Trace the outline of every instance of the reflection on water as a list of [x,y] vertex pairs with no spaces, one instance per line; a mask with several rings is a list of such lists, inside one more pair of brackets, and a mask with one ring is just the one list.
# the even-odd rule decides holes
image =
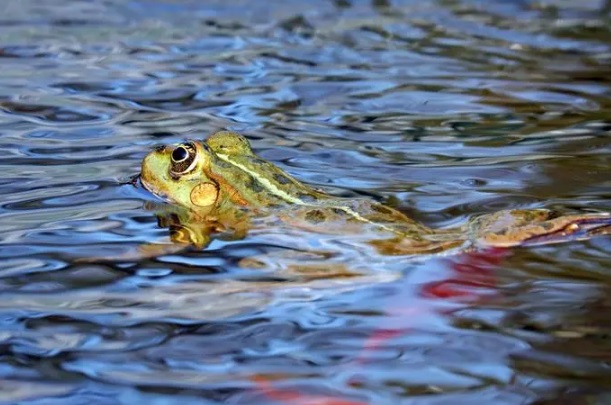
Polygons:
[[610,401],[609,286],[609,238],[555,246],[388,263],[382,260],[356,264],[352,249],[339,250],[334,260],[358,268],[358,276],[292,277],[275,268],[273,259],[254,265],[249,259],[288,248],[256,234],[239,241],[215,241],[206,251],[188,250],[142,260],[84,262],[76,259],[121,256],[145,244],[167,240],[167,233],[143,203],[152,196],[122,183],[138,172],[141,158],[153,145],[206,135],[224,127],[245,132],[260,154],[303,180],[341,196],[368,196],[392,205],[432,226],[454,226],[473,214],[513,207],[610,210],[611,19],[609,1],[363,1],[349,0],[301,2],[191,1],[61,1],[9,0],[0,4],[0,146],[2,150],[0,189],[0,340],[4,348],[0,364],[0,396],[2,403],[308,403],[396,404],[485,403],[605,403]]

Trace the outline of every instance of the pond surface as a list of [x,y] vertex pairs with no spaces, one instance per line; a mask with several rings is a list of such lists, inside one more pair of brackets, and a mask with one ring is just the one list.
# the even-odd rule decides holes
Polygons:
[[302,180],[340,196],[372,198],[392,205],[433,228],[464,223],[472,215],[516,207],[611,211],[611,3],[602,1],[524,0],[336,1],[4,0],[0,6],[0,147],[2,151],[0,190],[0,343],[0,402],[24,404],[474,404],[602,404],[611,402],[611,240],[607,237],[559,245],[392,261],[360,257],[347,247],[334,258],[361,273],[352,279],[321,277],[297,281],[284,277],[271,259],[259,268],[244,265],[251,258],[284,248],[280,237],[272,247],[262,234],[142,260],[111,260],[169,237],[148,205],[156,200],[143,190],[122,183],[139,172],[141,159],[154,145],[204,137],[224,127],[247,134],[257,152]]

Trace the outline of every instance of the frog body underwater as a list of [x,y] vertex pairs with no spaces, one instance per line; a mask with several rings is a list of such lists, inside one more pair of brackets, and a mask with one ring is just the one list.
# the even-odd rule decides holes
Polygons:
[[205,141],[191,141],[172,146],[160,146],[146,156],[142,163],[141,182],[146,189],[183,209],[173,222],[180,225],[181,232],[174,232],[173,241],[204,248],[215,234],[231,234],[239,238],[247,235],[254,217],[271,214],[285,226],[328,234],[346,235],[355,234],[366,235],[368,244],[384,255],[418,255],[467,250],[484,247],[508,247],[524,245],[553,243],[611,233],[611,216],[605,212],[570,215],[560,215],[546,209],[506,210],[476,217],[463,226],[445,229],[432,229],[411,219],[397,210],[371,200],[338,198],[302,183],[272,163],[256,155],[245,137],[230,131],[222,131],[214,134]]

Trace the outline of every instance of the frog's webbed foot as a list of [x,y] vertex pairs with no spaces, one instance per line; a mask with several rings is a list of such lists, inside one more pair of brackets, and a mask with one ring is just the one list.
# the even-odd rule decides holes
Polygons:
[[165,237],[163,241],[147,243],[140,245],[121,254],[116,255],[80,258],[75,261],[78,263],[103,263],[136,262],[156,258],[162,256],[181,253],[189,248],[203,249],[208,246],[211,240],[210,229],[202,227],[185,226],[179,223],[167,222],[168,217],[158,217],[159,226],[169,228],[169,242]]
[[537,245],[557,243],[567,241],[588,239],[594,236],[611,234],[611,215],[607,213],[580,214],[559,216],[555,212],[543,209],[535,209],[531,210],[508,210],[482,216],[475,219],[470,225],[470,234],[476,246],[485,247],[507,247],[527,245]]

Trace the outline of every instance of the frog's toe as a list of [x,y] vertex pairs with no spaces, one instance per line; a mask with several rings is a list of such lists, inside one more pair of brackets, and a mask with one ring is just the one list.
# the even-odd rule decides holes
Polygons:
[[[607,213],[602,213],[575,215],[553,217],[552,212],[542,210],[537,212],[548,214],[546,218],[542,216],[536,220],[523,221],[523,217],[518,220],[493,222],[476,230],[475,235],[475,242],[477,246],[492,247],[506,247],[550,244],[578,240],[588,239],[594,236],[611,234],[611,215]],[[506,215],[514,215],[509,211]]]
[[528,245],[537,245],[555,243],[578,240],[585,240],[596,236],[607,235],[611,234],[611,216],[607,213],[579,215],[573,215],[557,218],[548,222],[552,222],[553,228],[552,232],[535,235],[526,240],[521,244]]

